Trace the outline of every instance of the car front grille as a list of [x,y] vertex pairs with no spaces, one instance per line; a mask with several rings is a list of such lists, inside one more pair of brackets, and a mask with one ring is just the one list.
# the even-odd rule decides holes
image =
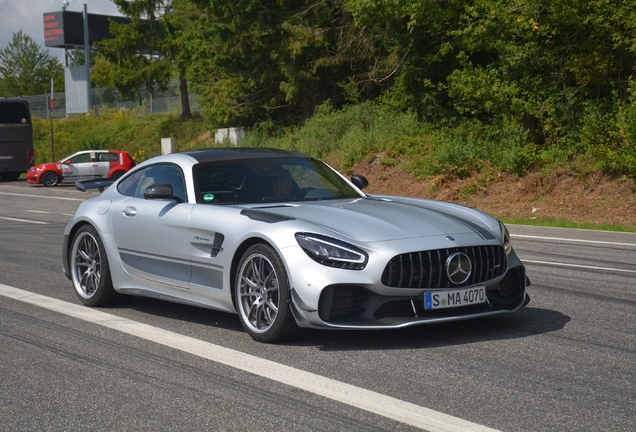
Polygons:
[[[473,246],[414,252],[398,255],[391,259],[385,268],[382,277],[382,283],[386,286],[398,288],[452,288],[468,286],[483,283],[501,276],[506,272],[507,262],[504,248],[500,246]],[[451,282],[447,274],[446,267],[447,259],[457,251],[465,254],[470,258],[472,265],[471,274],[465,282],[458,284]]]

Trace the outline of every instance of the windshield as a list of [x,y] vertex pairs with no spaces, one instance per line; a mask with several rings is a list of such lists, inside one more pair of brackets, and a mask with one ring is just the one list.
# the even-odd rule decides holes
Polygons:
[[195,167],[195,182],[197,190],[197,202],[215,204],[238,204],[341,199],[360,198],[361,194],[329,167],[316,159],[308,158],[264,158],[206,164],[201,164]]

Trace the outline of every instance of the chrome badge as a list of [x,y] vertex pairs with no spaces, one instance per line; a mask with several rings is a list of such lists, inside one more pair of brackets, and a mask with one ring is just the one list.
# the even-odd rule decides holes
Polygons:
[[454,285],[459,285],[467,281],[471,274],[472,268],[472,263],[468,255],[461,252],[456,252],[449,256],[446,262],[446,271],[449,279]]

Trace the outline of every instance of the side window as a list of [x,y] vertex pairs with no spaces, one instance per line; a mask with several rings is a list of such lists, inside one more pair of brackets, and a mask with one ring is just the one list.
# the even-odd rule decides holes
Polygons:
[[128,196],[135,196],[136,191],[138,187],[140,179],[142,178],[144,170],[139,170],[121,181],[118,185],[118,191],[122,194]]
[[75,156],[70,160],[72,164],[81,163],[91,162],[91,158],[90,153],[84,153]]
[[150,186],[154,184],[164,183],[168,183],[172,185],[174,191],[174,195],[180,198],[184,201],[187,201],[187,197],[184,178],[181,170],[176,165],[160,164],[147,167],[134,173],[120,182],[118,186],[119,192],[128,196],[132,196],[143,199],[145,190]]
[[109,153],[101,153],[98,155],[100,161],[108,161],[106,162],[116,161],[119,159],[118,158],[117,154]]

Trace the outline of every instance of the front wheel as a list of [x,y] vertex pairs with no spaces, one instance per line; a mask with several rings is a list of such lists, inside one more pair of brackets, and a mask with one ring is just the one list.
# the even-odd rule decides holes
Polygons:
[[41,177],[41,183],[45,186],[50,187],[55,186],[58,184],[59,180],[58,175],[53,172],[48,171],[48,172],[43,173]]
[[238,272],[236,278],[235,289],[237,308],[242,325],[247,332],[256,341],[268,343],[279,342],[292,336],[298,328],[290,309],[290,289],[287,274],[279,256],[270,246],[263,244],[256,244],[247,249],[241,259]]
[[96,229],[89,225],[85,225],[78,230],[73,239],[70,255],[70,268],[72,281],[77,294],[82,303],[89,306],[104,306],[115,302],[120,296],[113,288],[108,261],[103,243]]

